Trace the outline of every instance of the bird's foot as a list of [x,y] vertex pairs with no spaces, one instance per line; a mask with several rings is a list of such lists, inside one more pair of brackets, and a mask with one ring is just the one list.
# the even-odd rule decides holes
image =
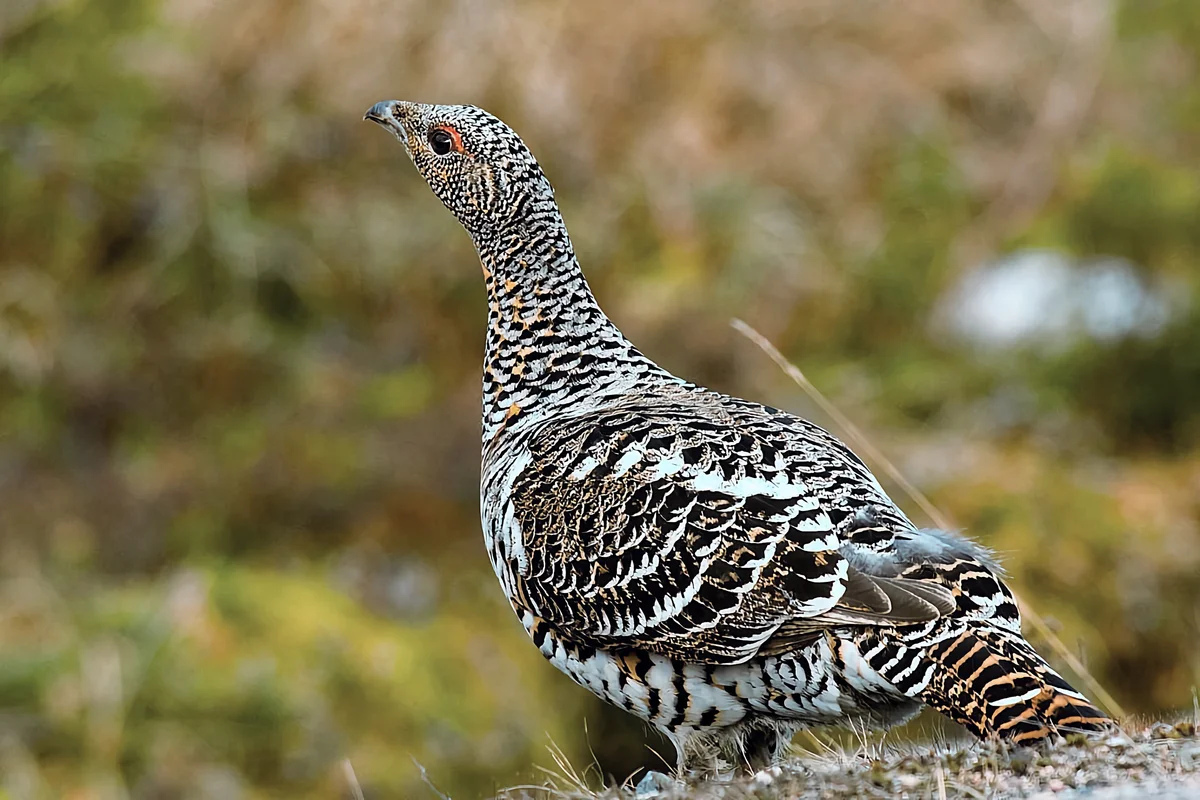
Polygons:
[[680,782],[665,773],[649,770],[645,774],[635,787],[635,799],[640,800],[646,800],[665,796],[674,789],[683,786]]
[[756,787],[764,787],[769,786],[782,776],[782,769],[778,766],[769,766],[754,773],[752,777],[752,784]]

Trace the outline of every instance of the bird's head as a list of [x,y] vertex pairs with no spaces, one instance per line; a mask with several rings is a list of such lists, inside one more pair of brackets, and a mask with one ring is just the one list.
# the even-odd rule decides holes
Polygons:
[[476,241],[499,234],[522,221],[538,207],[554,201],[552,189],[532,154],[517,134],[499,119],[477,107],[465,105],[431,105],[392,100],[377,103],[363,116],[391,131],[400,141],[420,173],[440,200],[451,210]]

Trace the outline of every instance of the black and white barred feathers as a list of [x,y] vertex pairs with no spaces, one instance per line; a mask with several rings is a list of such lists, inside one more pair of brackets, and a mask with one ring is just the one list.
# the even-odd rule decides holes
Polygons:
[[1052,670],[1022,637],[1017,606],[987,551],[963,537],[914,527],[855,454],[828,432],[787,412],[705,390],[669,374],[640,353],[600,310],[578,265],[549,182],[522,140],[500,120],[475,107],[378,102],[365,116],[395,133],[429,186],[470,233],[481,259],[489,306],[483,389],[481,516],[489,557],[505,593],[533,641],[550,662],[583,686],[661,729],[677,746],[681,762],[718,753],[744,766],[758,767],[781,755],[793,731],[805,725],[842,724],[890,725],[908,718],[926,703],[980,736],[1030,743],[1060,731],[1105,730],[1110,720]]

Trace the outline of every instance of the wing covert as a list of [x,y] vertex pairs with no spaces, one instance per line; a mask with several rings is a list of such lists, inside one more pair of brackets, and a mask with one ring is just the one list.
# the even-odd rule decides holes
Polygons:
[[[645,648],[698,663],[735,663],[753,655],[783,627],[789,634],[831,625],[934,618],[939,606],[856,573],[838,551],[842,543],[829,513],[829,497],[845,474],[859,481],[859,461],[813,460],[793,433],[774,425],[754,426],[725,408],[653,408],[613,408],[548,424],[528,442],[523,467],[512,476],[507,502],[524,561],[510,576],[516,596],[534,613],[578,641],[600,646]],[[831,453],[826,445],[813,452]]]

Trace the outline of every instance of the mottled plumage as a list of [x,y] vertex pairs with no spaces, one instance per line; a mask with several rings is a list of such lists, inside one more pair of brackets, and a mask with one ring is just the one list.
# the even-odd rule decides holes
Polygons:
[[718,753],[741,764],[760,765],[778,756],[797,727],[822,724],[894,725],[928,704],[980,735],[1030,742],[1064,729],[1098,730],[1108,719],[1057,675],[1021,636],[1018,608],[987,551],[958,535],[915,528],[854,453],[829,433],[789,413],[706,390],[671,375],[640,353],[603,314],[582,275],[548,181],[521,139],[500,120],[475,107],[389,102],[377,104],[366,115],[395,133],[432,189],[471,234],[483,267],[489,306],[483,389],[481,516],[489,557],[505,594],[534,642],[551,663],[596,694],[652,723],[675,741],[681,758]]

